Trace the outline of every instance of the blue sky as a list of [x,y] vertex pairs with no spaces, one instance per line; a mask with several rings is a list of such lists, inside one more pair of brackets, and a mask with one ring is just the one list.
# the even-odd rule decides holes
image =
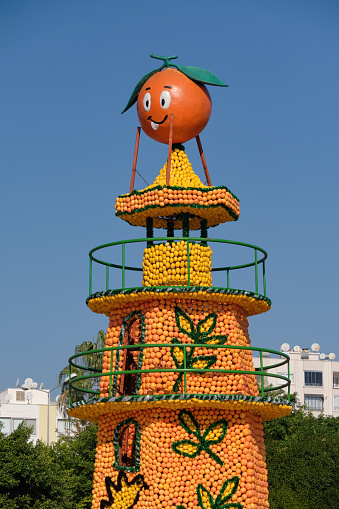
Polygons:
[[[278,1],[253,0],[138,2],[71,0],[47,1],[2,0],[0,7],[0,33],[1,91],[0,99],[1,229],[1,311],[0,330],[3,352],[0,361],[0,389],[15,385],[16,379],[30,377],[52,389],[57,383],[57,375],[74,351],[74,345],[93,338],[99,329],[107,329],[107,317],[90,312],[84,303],[88,294],[88,251],[97,245],[116,240],[144,236],[143,229],[130,227],[113,215],[116,195],[128,192],[137,122],[136,107],[120,115],[137,81],[157,65],[148,54],[179,55],[178,63],[210,69],[231,86],[227,89],[210,87],[214,111],[201,137],[213,185],[226,185],[240,198],[241,214],[239,221],[214,228],[209,234],[214,237],[245,241],[267,249],[267,292],[272,301],[272,311],[249,319],[252,345],[278,349],[282,341],[306,347],[317,340],[323,352],[339,354],[337,323],[338,260],[338,84],[339,4],[335,1],[290,0]],[[167,148],[142,135],[137,169],[151,183],[167,158]],[[194,141],[186,143],[186,152],[196,172],[201,175],[201,166]],[[137,178],[136,188],[144,188],[143,182]]]

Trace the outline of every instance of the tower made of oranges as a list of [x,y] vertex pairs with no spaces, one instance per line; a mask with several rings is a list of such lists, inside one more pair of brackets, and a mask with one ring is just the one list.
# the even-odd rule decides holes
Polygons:
[[[192,169],[182,145],[170,143],[168,160],[153,184],[142,190],[119,196],[116,202],[116,215],[134,226],[146,226],[146,238],[107,244],[91,250],[90,293],[86,303],[93,312],[106,314],[109,318],[106,346],[102,354],[102,372],[82,375],[98,380],[98,390],[92,389],[95,396],[70,403],[69,415],[99,423],[93,494],[93,509],[113,508],[118,509],[192,509],[198,506],[202,509],[256,509],[268,507],[268,490],[263,433],[263,421],[286,415],[292,410],[286,400],[268,398],[264,380],[269,374],[262,361],[263,350],[250,348],[247,317],[270,310],[270,301],[266,296],[265,271],[261,280],[258,269],[264,268],[266,253],[255,245],[208,238],[208,228],[229,221],[237,220],[239,216],[239,201],[225,186],[204,185]],[[243,269],[254,270],[254,291],[230,288],[230,277]],[[227,262],[227,249],[233,245],[253,252],[253,260],[232,266]],[[105,269],[106,288],[95,293],[92,288],[92,276],[94,265]],[[127,251],[145,245],[142,267],[126,265]],[[119,249],[121,259],[105,261],[98,257],[101,250]],[[109,289],[109,278],[112,271],[119,272],[122,277],[119,289]],[[143,276],[138,285],[127,286],[126,277],[131,273]],[[213,286],[212,272],[225,275],[224,286]],[[260,355],[261,369],[254,373],[252,358],[253,349]],[[221,266],[215,267],[212,262],[219,249],[226,250]],[[141,97],[146,112],[152,97],[145,95]],[[166,230],[162,237],[154,237],[153,228]],[[287,377],[274,375],[281,380],[280,388],[288,385]],[[269,367],[274,367],[289,362],[284,358]],[[77,387],[78,377],[71,380],[71,386]],[[77,360],[73,358],[70,365],[70,373]],[[174,87],[173,83],[165,81],[169,90]],[[175,236],[176,230],[182,230],[182,237]],[[87,355],[100,355],[99,351]]]

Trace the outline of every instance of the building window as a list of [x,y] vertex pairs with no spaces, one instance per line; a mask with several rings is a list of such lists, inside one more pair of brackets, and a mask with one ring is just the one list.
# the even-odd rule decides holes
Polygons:
[[68,420],[66,419],[58,419],[57,422],[57,432],[61,434],[65,434],[67,429],[67,424]]
[[15,418],[13,419],[12,420],[12,429],[13,431],[16,430],[23,421],[25,419]]
[[16,401],[25,401],[25,392],[23,391],[16,391]]
[[255,375],[255,377],[257,384],[259,390],[261,387],[262,377],[259,375]]
[[8,434],[12,432],[17,429],[19,425],[23,422],[25,427],[31,427],[32,429],[32,435],[36,435],[37,434],[36,429],[36,419],[13,418],[1,418],[0,420],[4,425],[4,426],[1,431],[5,434]]
[[[292,373],[290,373],[289,376],[291,384],[294,384],[294,374]],[[286,372],[278,372],[277,374],[281,376],[283,376],[287,378],[288,378],[288,373]]]
[[76,425],[73,419],[69,418],[67,419],[58,419],[57,422],[57,433],[63,435],[68,435],[72,433],[76,432]]
[[305,401],[306,409],[308,410],[312,410],[323,411],[323,396],[307,395],[305,395]]
[[333,410],[335,411],[339,411],[339,396],[334,396],[334,401]]
[[335,372],[334,374],[333,372],[333,387],[338,388],[339,388],[339,373]]
[[304,372],[305,378],[305,385],[308,386],[321,386],[323,385],[322,376],[322,372],[320,371],[306,371]]
[[0,429],[1,432],[6,435],[11,433],[11,418],[0,418],[0,422],[2,425]]
[[31,427],[32,429],[32,435],[36,435],[37,434],[36,429],[36,419],[24,419],[24,425],[27,427]]

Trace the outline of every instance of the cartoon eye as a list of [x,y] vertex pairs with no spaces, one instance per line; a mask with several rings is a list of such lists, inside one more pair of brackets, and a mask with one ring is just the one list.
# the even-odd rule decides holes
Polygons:
[[143,105],[145,112],[148,112],[150,110],[151,102],[151,96],[149,92],[147,92],[144,97],[143,100]]
[[160,96],[160,104],[163,109],[167,109],[169,107],[171,100],[171,96],[169,91],[166,90],[162,92]]

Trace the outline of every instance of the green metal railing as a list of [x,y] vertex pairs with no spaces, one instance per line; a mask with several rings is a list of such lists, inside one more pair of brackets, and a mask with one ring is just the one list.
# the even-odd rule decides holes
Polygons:
[[[93,281],[93,262],[102,265],[106,267],[106,283],[105,288],[108,292],[110,283],[109,274],[110,268],[121,270],[121,289],[125,289],[126,275],[126,271],[143,272],[142,267],[132,266],[126,265],[126,247],[132,244],[145,242],[146,246],[155,242],[181,242],[183,241],[187,243],[187,285],[184,284],[179,286],[190,286],[191,267],[189,247],[192,242],[206,245],[209,243],[216,243],[226,245],[240,246],[251,250],[254,259],[248,263],[231,266],[212,267],[212,272],[225,272],[226,285],[225,288],[230,289],[230,273],[242,269],[254,267],[254,287],[252,291],[259,294],[259,266],[261,266],[262,272],[262,277],[260,286],[262,287],[263,296],[266,297],[266,285],[265,262],[267,255],[266,251],[259,247],[251,244],[240,242],[222,239],[194,237],[153,237],[151,238],[144,238],[119,241],[101,245],[92,249],[89,254],[90,261],[89,272],[89,295],[92,295]],[[116,246],[121,246],[121,250],[120,254],[121,258],[121,262],[114,263],[97,258],[93,253]],[[262,255],[258,260],[258,254]]]
[[[139,343],[135,345],[119,345],[76,354],[69,358],[69,406],[72,402],[71,399],[72,393],[85,394],[96,396],[100,395],[100,390],[94,388],[101,376],[109,377],[109,384],[108,389],[109,397],[115,396],[114,391],[112,389],[115,381],[119,375],[136,375],[156,373],[183,373],[183,379],[182,390],[176,391],[175,394],[179,393],[184,395],[191,394],[187,392],[187,375],[191,373],[213,373],[214,375],[227,374],[251,375],[260,379],[259,387],[259,395],[262,397],[266,396],[273,391],[280,391],[287,387],[287,398],[290,403],[290,383],[289,356],[285,353],[269,349],[225,344],[223,345],[209,345],[204,347],[208,349],[220,349],[258,352],[260,365],[259,369],[254,371],[248,370],[237,370],[213,368],[205,369],[199,369],[187,367],[187,350],[195,347],[202,348],[202,345],[193,343],[187,344],[180,343],[176,344],[155,344]],[[116,351],[120,352],[125,349],[140,349],[165,348],[169,349],[175,347],[179,347],[183,353],[183,368],[177,368],[145,369],[141,368],[136,370],[124,370],[114,369],[113,362],[113,352]],[[90,367],[90,359],[88,356],[106,352],[110,352],[110,371],[103,373],[99,369]],[[286,366],[287,370],[287,376],[275,373],[270,371],[282,366]],[[263,358],[267,359],[267,355],[263,356],[264,353],[271,355],[277,355],[279,358],[270,358],[274,363],[265,366]],[[75,363],[79,357],[83,357],[87,359],[84,365]],[[278,385],[267,384],[267,378],[271,378],[278,381]],[[77,371],[78,375],[74,378],[73,367]],[[115,359],[116,366],[120,360]],[[80,395],[79,400],[84,399]]]

